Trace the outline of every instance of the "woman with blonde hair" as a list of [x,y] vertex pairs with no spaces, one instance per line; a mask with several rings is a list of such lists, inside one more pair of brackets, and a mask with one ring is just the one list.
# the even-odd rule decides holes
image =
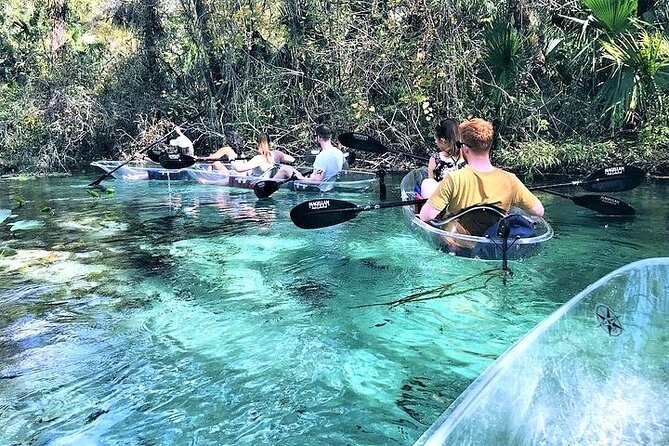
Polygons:
[[257,145],[259,154],[247,161],[234,161],[231,165],[234,170],[240,172],[247,172],[251,176],[265,176],[270,177],[273,173],[274,168],[281,164],[291,164],[295,162],[295,158],[279,150],[273,150],[271,147],[271,141],[270,136],[266,133],[262,133],[258,136]]

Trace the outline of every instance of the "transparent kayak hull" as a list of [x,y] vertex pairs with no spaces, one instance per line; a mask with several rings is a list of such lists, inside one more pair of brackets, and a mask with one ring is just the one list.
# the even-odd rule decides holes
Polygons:
[[[157,164],[138,160],[139,161],[131,161],[114,171],[111,175],[115,178],[126,180],[147,180],[151,179],[160,180],[190,180],[186,169],[166,169]],[[97,167],[108,173],[115,169],[125,161],[107,161],[103,160],[91,162],[91,166]]]
[[[230,187],[252,189],[256,182],[266,178],[246,175],[236,172],[229,164],[225,166],[230,170],[217,170],[212,168],[210,164],[199,163],[187,168],[179,169],[166,169],[157,164],[140,161],[131,161],[112,173],[113,177],[125,180],[179,180]],[[378,178],[374,172],[355,170],[343,170],[333,182],[316,186],[300,180],[290,181],[282,184],[281,188],[287,189],[299,192],[327,192],[331,191],[360,193],[378,191]],[[111,171],[124,162],[121,161],[95,161],[90,165],[103,169],[106,173]],[[307,167],[297,169],[307,174],[311,169]]]
[[[405,221],[412,232],[419,238],[435,249],[456,256],[484,260],[504,260],[504,240],[500,237],[485,237],[475,236],[444,230],[422,221],[417,216],[418,209],[414,206],[403,206],[402,210]],[[535,233],[534,237],[507,239],[507,260],[517,260],[537,255],[543,243],[551,239],[554,233],[552,228],[544,218],[530,216],[521,209],[513,208],[510,213],[522,215],[533,222]],[[427,169],[423,167],[409,172],[403,179],[400,185],[402,201],[414,200],[418,198],[414,190],[427,176]]]
[[633,262],[605,276],[574,297],[536,327],[500,357],[466,389],[436,422],[416,441],[415,446],[464,445],[580,445],[669,445],[669,413],[666,409],[666,401],[669,394],[669,354],[667,348],[669,329],[669,258],[656,258]]

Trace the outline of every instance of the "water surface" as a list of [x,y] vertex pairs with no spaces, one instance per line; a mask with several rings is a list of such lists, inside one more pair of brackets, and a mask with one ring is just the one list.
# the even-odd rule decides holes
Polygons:
[[[408,232],[398,208],[366,212],[345,224],[321,230],[300,230],[289,221],[290,207],[314,196],[279,191],[268,200],[258,201],[252,191],[161,181],[130,182],[104,181],[116,192],[93,197],[84,187],[95,175],[32,180],[0,179],[0,208],[12,211],[0,224],[0,346],[0,444],[199,445],[411,445],[463,389],[509,346],[573,295],[607,273],[633,260],[667,255],[669,186],[650,182],[633,191],[615,195],[636,207],[639,216],[626,220],[600,218],[560,197],[541,195],[556,234],[537,257],[511,264],[514,274],[505,286],[497,272],[499,263],[457,259],[430,250]],[[426,300],[398,305],[363,305],[396,301],[420,293]],[[349,195],[336,197],[358,203],[376,202],[378,198]],[[396,185],[389,192],[389,200],[398,198]]]

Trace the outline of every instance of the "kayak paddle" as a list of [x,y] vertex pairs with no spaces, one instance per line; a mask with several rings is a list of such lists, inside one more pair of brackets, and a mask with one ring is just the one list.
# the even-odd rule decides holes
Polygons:
[[634,189],[644,181],[646,174],[644,170],[634,166],[614,166],[600,169],[590,174],[583,179],[569,182],[549,185],[543,185],[527,187],[531,190],[545,190],[551,188],[570,186],[579,186],[588,191],[593,192],[616,192]]
[[571,200],[574,204],[591,210],[598,214],[605,216],[634,216],[636,213],[635,209],[628,204],[616,198],[603,195],[588,194],[579,196],[574,196],[546,189],[544,189],[545,192]]
[[[419,199],[381,203],[360,206],[346,201],[333,199],[314,199],[300,204],[291,209],[290,216],[294,224],[303,229],[315,229],[339,224],[350,220],[357,216],[360,212],[385,208],[424,204],[427,199]],[[443,220],[433,220],[434,225],[443,226],[459,218],[464,226],[470,228],[481,226],[481,221],[490,222],[483,224],[484,229],[505,216],[505,212],[496,206],[483,204],[471,206],[462,210],[455,214],[450,216]]]
[[390,149],[374,138],[365,134],[353,132],[346,132],[339,135],[339,140],[341,144],[349,148],[357,149],[363,151],[380,154],[389,153],[393,153],[424,161],[428,161],[430,157],[423,155],[416,155],[411,153]]
[[[218,161],[229,160],[227,157],[223,157],[215,159],[204,159],[180,153],[171,153],[163,152],[159,157],[158,161],[164,169],[181,169],[190,167],[197,162],[213,163]],[[244,160],[247,158],[235,158],[238,160]]]
[[336,225],[350,220],[356,217],[360,212],[386,208],[421,204],[424,204],[428,199],[419,199],[413,200],[378,203],[361,206],[346,201],[327,198],[329,199],[317,199],[306,201],[297,205],[291,209],[290,214],[291,219],[295,225],[303,229],[316,229]]
[[[316,229],[335,225],[354,219],[360,212],[387,208],[414,205],[423,205],[428,199],[419,199],[403,201],[386,202],[364,205],[358,205],[345,201],[327,198],[305,201],[292,208],[290,213],[291,219],[296,226],[305,229]],[[609,196],[590,194],[579,196],[573,196],[549,190],[544,190],[548,193],[570,199],[574,204],[591,210],[601,215],[608,216],[635,216],[635,209],[625,202]],[[449,221],[453,217],[448,217]]]
[[[600,169],[592,173],[581,180],[555,184],[534,186],[528,188],[531,190],[543,190],[551,188],[570,186],[580,186],[584,189],[590,192],[616,192],[630,190],[640,185],[644,180],[646,176],[645,171],[637,167],[631,166],[615,166]],[[388,148],[374,138],[366,134],[351,132],[340,134],[339,140],[344,146],[354,148],[363,151],[380,154],[387,153],[395,153],[421,160],[428,161],[428,157],[395,150]]]
[[282,184],[298,179],[294,175],[289,178],[281,180],[275,180],[271,179],[261,180],[255,183],[253,187],[253,190],[258,199],[262,199],[267,198],[279,189]]

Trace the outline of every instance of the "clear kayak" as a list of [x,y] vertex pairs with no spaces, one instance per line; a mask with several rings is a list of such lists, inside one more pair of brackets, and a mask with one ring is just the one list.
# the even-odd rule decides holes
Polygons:
[[[351,169],[341,171],[334,179],[317,185],[301,180],[288,181],[280,185],[281,188],[299,192],[359,192],[377,192],[379,180],[376,173]],[[270,179],[270,176],[248,176],[231,170],[227,171],[211,169],[209,170],[201,169],[185,169],[191,180],[203,184],[214,184],[232,187],[248,188],[252,189],[256,182]],[[311,171],[311,167],[298,167],[297,169],[306,174]]]
[[[408,225],[412,232],[418,237],[434,248],[455,256],[485,260],[517,260],[529,257],[537,254],[542,244],[553,237],[553,228],[542,218],[528,215],[521,209],[513,208],[510,213],[521,217],[520,220],[527,221],[528,226],[532,227],[532,235],[520,237],[505,237],[463,234],[451,229],[454,225],[437,226],[420,220],[417,216],[418,209],[414,206],[403,206],[403,214]],[[427,176],[427,169],[423,167],[409,172],[400,183],[402,201],[406,201],[419,199],[416,189]],[[453,220],[449,219],[449,223],[457,223],[457,219]]]
[[[186,168],[178,169],[166,169],[158,164],[142,161],[131,161],[112,173],[113,177],[125,180],[179,180],[230,187],[252,189],[257,181],[269,179],[262,176],[250,176],[236,171],[228,164],[224,164],[228,170],[217,170],[212,168],[211,164],[203,163],[198,163]],[[304,192],[374,192],[378,191],[379,180],[376,173],[350,169],[341,171],[336,177],[330,181],[315,185],[299,180],[285,182],[279,187],[293,191]],[[90,164],[107,172],[114,170],[124,161],[95,161]],[[312,169],[309,167],[297,167],[300,171],[307,173]]]
[[605,276],[568,301],[503,354],[461,394],[438,420],[420,438],[414,446],[472,445],[566,445],[669,445],[669,414],[666,403],[669,392],[669,356],[667,348],[669,329],[669,258],[654,258],[631,263]]
[[186,169],[166,169],[156,163],[145,161],[131,161],[120,167],[126,161],[110,161],[103,160],[91,162],[91,166],[97,167],[106,172],[114,171],[111,175],[115,178],[126,180],[147,180],[151,179],[160,180],[189,180]]

